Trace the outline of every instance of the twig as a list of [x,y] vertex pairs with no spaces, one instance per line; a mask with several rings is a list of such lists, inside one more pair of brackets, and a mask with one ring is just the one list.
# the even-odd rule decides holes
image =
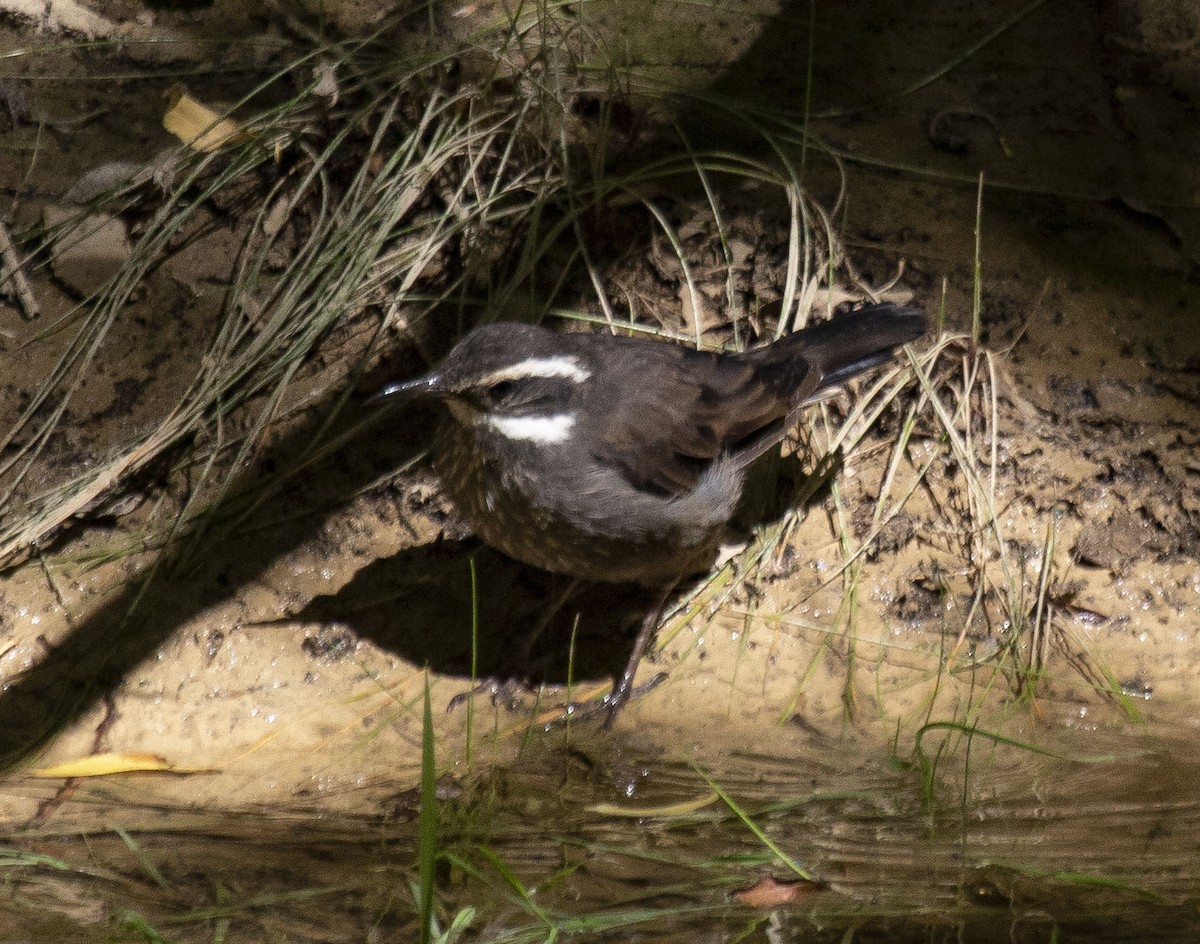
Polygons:
[[40,307],[22,270],[23,262],[20,258],[6,226],[0,220],[0,285],[10,282],[23,317],[27,320],[34,320],[40,313]]

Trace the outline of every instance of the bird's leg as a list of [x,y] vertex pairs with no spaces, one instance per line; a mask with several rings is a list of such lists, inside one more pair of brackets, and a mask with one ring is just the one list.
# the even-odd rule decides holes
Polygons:
[[654,637],[670,596],[680,581],[676,580],[665,586],[658,598],[654,607],[648,612],[641,625],[628,661],[612,692],[608,697],[608,712],[603,728],[611,728],[622,706],[629,700],[633,687],[633,681],[639,666]]

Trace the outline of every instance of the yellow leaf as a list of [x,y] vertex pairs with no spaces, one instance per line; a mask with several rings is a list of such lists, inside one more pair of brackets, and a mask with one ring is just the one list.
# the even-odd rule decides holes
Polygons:
[[106,753],[93,755],[53,766],[32,771],[32,776],[40,778],[67,778],[103,776],[122,773],[154,771],[158,772],[185,773],[196,772],[198,768],[185,769],[174,766],[163,757],[147,753]]
[[709,805],[718,799],[715,792],[694,799],[656,807],[630,807],[607,803],[596,804],[588,807],[588,812],[600,815],[629,818],[653,818],[668,819],[687,815]]
[[228,143],[236,143],[245,138],[238,123],[232,118],[224,118],[217,112],[194,98],[181,85],[175,85],[169,92],[169,106],[163,117],[163,127],[193,149],[206,153],[214,151]]

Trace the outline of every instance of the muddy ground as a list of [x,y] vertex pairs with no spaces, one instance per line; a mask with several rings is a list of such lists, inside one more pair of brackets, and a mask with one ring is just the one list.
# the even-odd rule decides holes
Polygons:
[[[821,492],[755,570],[740,564],[668,621],[640,682],[665,671],[667,679],[629,706],[610,735],[581,720],[572,736],[596,753],[738,769],[739,759],[808,757],[814,744],[836,746],[852,768],[910,756],[916,733],[929,721],[969,722],[1074,754],[1167,754],[1194,742],[1200,679],[1200,451],[1200,221],[1193,80],[1200,71],[1200,38],[1181,17],[1169,56],[1125,6],[1055,1],[1021,13],[1017,5],[959,4],[952,10],[818,10],[812,106],[821,143],[806,160],[810,193],[830,206],[846,178],[835,224],[862,283],[944,315],[948,330],[970,330],[979,198],[983,344],[990,350],[996,399],[995,505],[1008,556],[977,558],[961,469],[938,457],[920,485],[916,470],[942,447],[935,421],[922,419],[899,476],[912,495],[864,557],[849,609],[842,538],[864,539],[901,415],[891,411],[843,463],[837,500]],[[168,808],[373,813],[388,810],[418,776],[423,685],[432,684],[440,757],[448,778],[515,761],[564,699],[571,612],[549,636],[532,675],[548,683],[516,701],[445,710],[470,683],[473,561],[481,641],[478,674],[501,669],[513,635],[534,621],[557,584],[472,544],[425,466],[387,476],[429,434],[428,414],[376,419],[373,431],[296,477],[235,537],[205,546],[140,602],[139,617],[119,640],[96,632],[156,558],[138,542],[186,498],[186,478],[161,470],[124,484],[5,572],[0,583],[0,714],[9,751],[33,748],[38,768],[101,751],[149,753],[194,774],[110,780],[69,795],[19,769],[0,788],[0,817],[13,826],[39,818],[65,830],[124,803]],[[189,49],[169,70],[142,53],[75,50],[15,59],[0,174],[15,231],[49,210],[86,172],[119,154],[144,163],[173,143],[160,124],[168,71],[193,72],[189,86],[209,99],[235,99],[230,77],[214,78],[209,55]],[[65,479],[170,410],[211,330],[233,243],[221,206],[211,207],[211,226],[159,270],[113,326],[26,495]],[[49,331],[109,265],[77,255],[36,272],[30,282],[40,313],[27,318],[13,296],[0,305],[3,423],[13,422],[72,337],[71,323]],[[608,260],[608,288],[648,320],[685,330],[685,286],[662,238]],[[786,218],[738,191],[727,196],[740,286],[768,312],[778,296]],[[572,668],[574,694],[591,695],[627,652],[629,624],[645,600],[598,590],[583,598]],[[750,44],[713,90],[801,100],[804,74],[791,50],[808,47],[803,27],[780,22]],[[681,200],[674,211],[698,262],[712,261],[703,201]],[[725,274],[697,268],[715,339],[728,323]],[[415,373],[423,358],[400,338],[376,360],[371,380]],[[326,357],[362,343],[381,314],[366,310],[323,343]],[[1045,638],[1005,650],[1013,612],[1045,617]],[[278,426],[269,457],[293,454],[309,420],[300,412]],[[1006,20],[1011,25],[933,81],[920,82]],[[654,769],[640,762],[613,777],[633,797]],[[160,23],[181,31],[210,29],[203,15],[160,14]],[[299,389],[316,397],[327,379],[318,360],[301,371]],[[1165,786],[1173,802],[1194,802],[1195,782],[1180,772]],[[9,22],[4,46],[54,42]],[[31,667],[51,663],[57,689],[26,684]],[[95,647],[117,651],[116,668],[88,669]],[[247,75],[273,54],[265,48],[237,58]],[[989,593],[972,602],[980,566],[992,573]],[[826,407],[834,425],[854,401],[848,396]],[[946,353],[943,372],[963,371],[956,360],[970,345]],[[95,81],[98,66],[129,78]],[[1115,780],[1085,778],[1106,796]],[[120,238],[97,251],[122,258]],[[1135,765],[1122,778],[1159,777]],[[581,282],[578,309],[595,308]],[[1017,665],[1038,669],[1018,685]]]

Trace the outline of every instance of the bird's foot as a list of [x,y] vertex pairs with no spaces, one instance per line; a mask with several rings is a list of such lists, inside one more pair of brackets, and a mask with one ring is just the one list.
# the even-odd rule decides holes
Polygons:
[[503,703],[513,711],[518,706],[520,696],[530,694],[527,685],[519,679],[511,677],[505,678],[491,676],[482,680],[472,688],[454,695],[448,702],[447,712],[451,712],[468,700],[478,695],[487,694],[494,706]]
[[620,683],[614,687],[613,691],[602,700],[597,707],[605,711],[605,719],[602,726],[605,730],[611,729],[620,710],[629,701],[638,699],[651,691],[668,678],[668,673],[660,672],[641,685],[633,686],[631,682],[623,687]]
[[[603,715],[605,719],[602,726],[605,730],[610,726],[617,713],[612,704],[613,692],[595,700],[591,697],[554,708],[552,715],[548,713],[542,720],[550,724],[564,724],[569,720],[572,725],[589,722]],[[668,678],[667,672],[659,672],[641,685],[630,687],[621,704],[636,700],[651,691]]]
[[[554,710],[558,721],[565,721],[569,718],[572,723],[586,722],[604,714],[603,729],[611,728],[621,708],[627,703],[638,699],[654,689],[669,677],[666,672],[659,672],[640,685],[617,686],[608,694],[597,700],[588,699],[580,702],[570,702]],[[493,705],[503,704],[511,711],[517,710],[522,697],[532,694],[526,684],[514,678],[489,677],[481,681],[476,686],[452,696],[447,706],[447,712],[455,710],[468,700],[479,695],[488,695]]]

